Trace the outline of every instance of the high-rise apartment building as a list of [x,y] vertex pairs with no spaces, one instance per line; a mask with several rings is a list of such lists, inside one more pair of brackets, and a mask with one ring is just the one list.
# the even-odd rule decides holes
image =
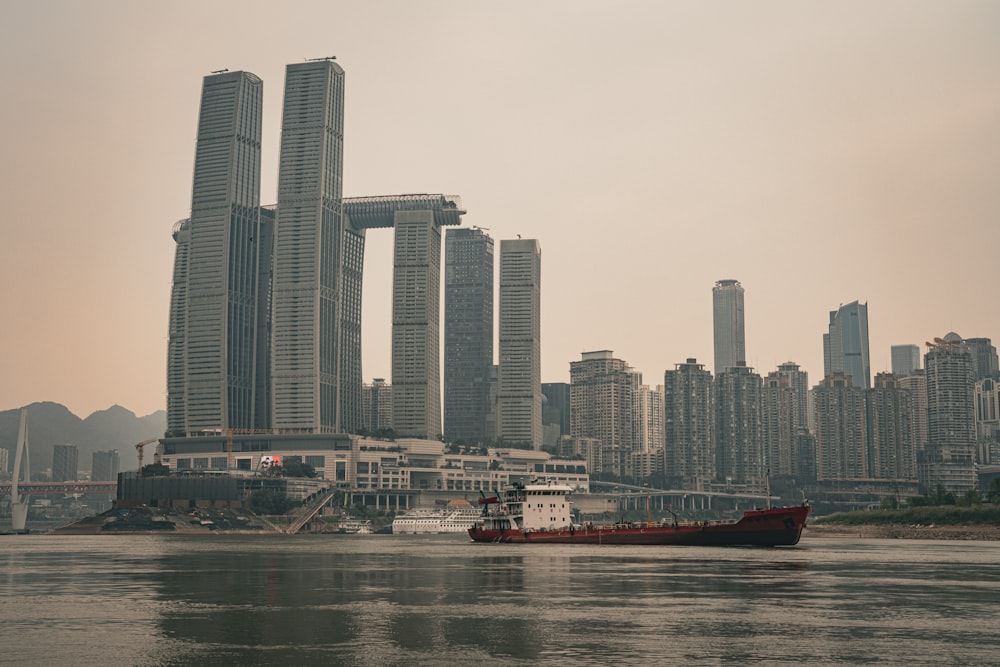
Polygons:
[[714,366],[716,376],[729,368],[746,361],[744,314],[744,290],[739,281],[728,279],[717,281],[713,289]]
[[168,353],[168,433],[180,435],[225,428],[250,428],[256,425],[258,303],[261,298],[258,261],[261,251],[259,203],[262,81],[250,72],[227,72],[204,77],[195,158],[191,215],[173,228],[177,245],[172,293]]
[[556,383],[542,383],[541,388],[544,400],[542,418],[544,428],[551,426],[555,427],[559,437],[570,434],[570,384],[562,382]]
[[866,389],[871,387],[869,343],[868,311],[867,304],[856,301],[841,306],[835,311],[830,311],[829,333],[823,335],[824,357],[824,375],[829,376],[840,371],[850,376],[854,386]]
[[360,338],[356,346],[345,340],[343,319],[353,315],[346,293],[350,287],[343,278],[349,265],[360,270],[364,236],[346,234],[342,197],[344,70],[330,59],[296,63],[286,67],[278,182],[278,208],[275,226],[272,305],[272,426],[281,429],[299,429],[315,433],[334,433],[361,426],[361,376],[343,372],[342,359],[360,352]]
[[9,455],[9,450],[5,448],[0,448],[0,473],[5,473],[10,472]]
[[611,350],[582,353],[581,360],[570,363],[570,433],[574,436],[595,438],[601,441],[605,450],[603,458],[604,471],[620,476],[630,474],[630,456],[636,446],[637,409],[639,402],[638,393],[642,378],[625,361],[615,358]]
[[448,230],[445,237],[444,398],[444,436],[450,441],[482,442],[493,437],[487,428],[490,368],[493,362],[493,348],[494,240],[482,230],[477,228],[456,228]]
[[985,378],[1000,379],[1000,368],[998,368],[998,353],[990,338],[969,338],[962,341],[969,349],[972,357],[972,370],[974,379],[979,380]]
[[761,405],[762,378],[741,361],[737,365],[729,367],[714,377],[715,401],[716,476],[719,481],[753,485],[762,490],[766,488],[767,472],[762,440]]
[[871,477],[896,480],[913,480],[917,479],[916,460],[916,450],[911,432],[913,401],[910,393],[899,386],[897,377],[890,373],[877,373],[875,379],[875,387],[868,392],[867,421],[869,431],[870,459],[869,465]]
[[921,368],[920,353],[920,346],[909,344],[903,345],[895,345],[891,346],[891,363],[892,373],[898,377],[908,375]]
[[373,383],[364,385],[362,394],[364,428],[368,433],[375,434],[388,431],[393,429],[392,420],[392,386],[386,383],[385,378],[374,378]]
[[928,427],[927,423],[928,409],[925,370],[918,369],[905,376],[897,377],[896,383],[899,388],[908,392],[912,402],[910,431],[916,453],[922,452],[928,443]]
[[665,371],[663,388],[665,445],[665,475],[683,488],[694,490],[706,490],[716,477],[714,430],[715,426],[713,381],[712,374],[693,358],[689,358],[684,364],[675,364],[675,369]]
[[498,434],[506,443],[529,443],[535,448],[540,448],[542,436],[541,416],[540,343],[540,292],[541,252],[538,240],[501,240],[499,284],[499,351],[497,421]]
[[665,441],[664,422],[663,390],[662,385],[652,388],[647,385],[639,386],[638,403],[639,416],[637,421],[635,451],[645,453],[662,450]]
[[867,443],[866,394],[865,390],[854,385],[851,378],[844,372],[834,372],[813,389],[815,418],[816,477],[819,481],[869,478],[869,456]]
[[790,377],[776,371],[768,374],[762,381],[761,398],[761,422],[762,442],[768,468],[774,476],[791,476],[795,475],[797,451],[796,440],[800,426],[798,407],[800,403],[805,403],[805,396],[799,394]]
[[52,482],[59,482],[76,481],[78,478],[78,449],[76,445],[72,444],[55,444],[53,448],[52,471]]
[[120,466],[118,450],[109,450],[107,451],[95,451],[92,456],[91,481],[116,481]]
[[918,476],[924,492],[931,492],[940,485],[949,491],[960,494],[976,485],[975,467],[976,437],[975,402],[975,385],[970,348],[955,334],[950,334],[930,346],[924,360],[926,382],[928,442],[918,469]]

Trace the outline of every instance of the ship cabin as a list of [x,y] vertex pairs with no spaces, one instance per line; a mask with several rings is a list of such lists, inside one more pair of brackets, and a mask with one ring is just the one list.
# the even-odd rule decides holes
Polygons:
[[570,528],[572,524],[570,495],[574,487],[568,485],[536,480],[527,484],[517,484],[506,490],[504,500],[509,516],[513,519],[515,527],[525,531],[557,530]]

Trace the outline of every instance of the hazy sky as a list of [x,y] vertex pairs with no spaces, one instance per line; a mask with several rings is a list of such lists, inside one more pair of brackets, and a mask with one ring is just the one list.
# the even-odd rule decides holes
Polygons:
[[[692,356],[712,367],[711,287],[718,278],[738,278],[746,289],[747,362],[764,375],[785,360],[796,360],[818,383],[829,310],[856,299],[869,302],[872,372],[889,369],[889,345],[922,342],[949,332],[1000,339],[997,281],[1000,249],[1000,2],[585,2],[144,2],[11,2],[0,8],[0,190],[4,207],[0,258],[0,410],[44,399],[62,402],[81,417],[116,403],[143,415],[165,407],[167,322],[174,247],[170,227],[189,213],[201,77],[220,68],[251,70],[264,80],[262,203],[275,202],[284,66],[308,58],[335,55],[346,72],[344,195],[355,196],[422,192],[460,194],[468,211],[464,224],[485,227],[494,238],[538,238],[542,248],[542,381],[568,381],[568,366],[583,351],[610,349],[641,371],[647,384],[662,384],[663,371]],[[364,377],[390,377],[391,232],[368,233],[365,280]]]

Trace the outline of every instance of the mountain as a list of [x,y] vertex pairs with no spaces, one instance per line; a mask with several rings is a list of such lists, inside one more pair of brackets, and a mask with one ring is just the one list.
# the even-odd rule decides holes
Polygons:
[[[50,402],[41,402],[28,405],[29,445],[32,474],[52,467],[53,444],[75,444],[78,448],[78,468],[84,470],[91,469],[93,451],[118,450],[121,470],[134,470],[138,466],[134,445],[148,438],[162,436],[166,428],[166,411],[158,411],[144,417],[138,417],[126,408],[116,405],[104,410],[95,412],[83,420],[62,405]],[[0,447],[10,450],[8,468],[12,468],[17,440],[20,418],[20,408],[0,412]]]

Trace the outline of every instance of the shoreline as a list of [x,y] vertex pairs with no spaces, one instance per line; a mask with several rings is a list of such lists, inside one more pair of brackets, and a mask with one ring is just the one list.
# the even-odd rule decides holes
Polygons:
[[952,526],[891,524],[868,524],[860,525],[826,524],[815,525],[807,524],[803,531],[803,537],[832,538],[890,539],[936,540],[996,541],[1000,541],[1000,526],[987,524],[956,525]]

